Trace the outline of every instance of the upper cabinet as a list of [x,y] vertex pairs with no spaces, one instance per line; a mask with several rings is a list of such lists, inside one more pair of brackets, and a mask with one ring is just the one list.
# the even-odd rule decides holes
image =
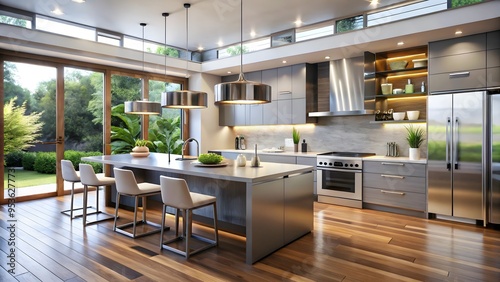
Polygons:
[[[427,84],[428,73],[427,68],[428,54],[427,46],[414,47],[416,48],[383,52],[375,54],[375,85],[376,83],[375,108],[376,112],[383,113],[392,110],[395,112],[418,111],[420,112],[418,120],[409,120],[407,116],[403,121],[396,121],[399,122],[422,122],[426,120],[426,102],[428,83]],[[375,115],[375,119],[374,123],[383,122],[396,122],[392,120],[378,120],[376,118],[384,115]]]
[[[317,105],[316,101],[317,93],[317,65],[305,64],[296,65],[254,72],[245,74],[245,79],[264,83],[271,86],[272,95],[272,99],[271,103],[256,105],[223,105],[219,106],[219,125],[223,126],[252,125],[293,124],[315,123],[318,119],[308,117],[308,112],[317,111]],[[233,76],[228,76],[222,78],[222,82],[233,81],[229,78],[238,78]]]
[[485,88],[487,84],[486,79],[487,53],[486,49],[487,35],[485,33],[433,42],[429,43],[429,51],[430,63],[429,68],[430,78],[429,80],[430,92],[452,91]]
[[500,29],[499,31],[491,32],[487,33],[487,56],[486,54],[487,60],[487,87],[500,87]]

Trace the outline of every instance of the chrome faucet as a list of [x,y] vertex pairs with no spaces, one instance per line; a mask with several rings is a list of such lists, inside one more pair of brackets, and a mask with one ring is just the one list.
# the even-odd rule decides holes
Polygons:
[[190,142],[195,141],[197,146],[197,157],[192,159],[197,159],[199,155],[199,142],[194,138],[189,138],[185,140],[182,147],[181,155],[181,159],[184,160],[191,159],[189,158],[184,158],[184,152],[186,145]]

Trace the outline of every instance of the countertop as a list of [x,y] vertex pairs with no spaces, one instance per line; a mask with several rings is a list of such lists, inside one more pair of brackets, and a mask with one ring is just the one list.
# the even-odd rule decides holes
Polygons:
[[409,160],[409,158],[407,157],[393,157],[383,156],[375,155],[377,156],[372,156],[363,158],[363,161],[377,161],[396,162],[414,163],[419,164],[427,164],[427,159],[424,159],[422,158],[418,160]]
[[130,167],[183,174],[218,179],[242,182],[253,183],[275,179],[297,173],[309,172],[314,170],[313,166],[301,165],[264,162],[258,167],[251,167],[248,160],[246,167],[239,167],[235,165],[233,160],[228,159],[224,160],[229,165],[220,167],[201,167],[196,165],[195,161],[191,160],[174,160],[181,155],[171,155],[171,160],[169,163],[167,154],[159,153],[152,153],[147,157],[134,157],[129,154],[107,155],[101,156],[83,157],[82,160],[87,161],[113,165],[117,167]]
[[[318,155],[316,154],[324,153],[327,151],[316,152],[312,151],[304,152],[295,152],[291,151],[275,152],[267,152],[263,150],[258,150],[258,154],[267,155],[278,155],[283,156],[304,157],[309,157],[314,158]],[[255,150],[251,149],[242,150],[230,149],[222,149],[218,150],[214,149],[209,151],[214,152],[219,152],[236,153],[249,154],[253,154]]]

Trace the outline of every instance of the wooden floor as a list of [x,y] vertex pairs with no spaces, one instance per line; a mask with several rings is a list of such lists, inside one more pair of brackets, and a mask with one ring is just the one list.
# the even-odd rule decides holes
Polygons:
[[[500,231],[464,224],[433,220],[427,220],[368,210],[356,209],[316,203],[314,231],[253,265],[245,265],[244,260],[244,238],[220,231],[220,246],[195,255],[187,261],[181,256],[159,248],[159,235],[157,234],[135,240],[112,231],[112,220],[83,228],[81,219],[71,220],[59,212],[69,204],[69,196],[61,197],[17,203],[15,211],[15,233],[11,232],[7,206],[0,206],[0,281],[220,281],[500,281]],[[149,214],[149,219],[159,221],[161,211],[155,210]],[[121,220],[131,218],[131,213],[126,211],[121,214]],[[196,226],[194,231],[209,232],[207,228]],[[7,271],[14,266],[15,273],[12,277]],[[15,259],[8,259],[13,247]],[[15,247],[9,246],[14,241]],[[108,212],[115,210],[108,208]]]

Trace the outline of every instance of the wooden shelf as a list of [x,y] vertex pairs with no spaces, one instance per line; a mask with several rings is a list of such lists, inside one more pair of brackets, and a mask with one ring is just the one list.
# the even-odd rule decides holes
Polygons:
[[392,120],[374,121],[370,121],[370,124],[386,124],[384,123],[390,124],[388,123],[396,124],[413,123],[426,123],[426,120],[422,119],[417,119],[419,120],[402,120],[398,121]]
[[427,66],[423,66],[425,67],[409,68],[397,70],[393,70],[381,71],[375,73],[375,74],[380,76],[399,75],[404,75],[422,72],[423,71],[427,72]]
[[392,98],[404,98],[417,97],[421,97],[426,96],[429,94],[426,92],[416,92],[418,93],[405,94],[407,93],[397,94],[378,95],[374,96],[377,98],[391,99]]

